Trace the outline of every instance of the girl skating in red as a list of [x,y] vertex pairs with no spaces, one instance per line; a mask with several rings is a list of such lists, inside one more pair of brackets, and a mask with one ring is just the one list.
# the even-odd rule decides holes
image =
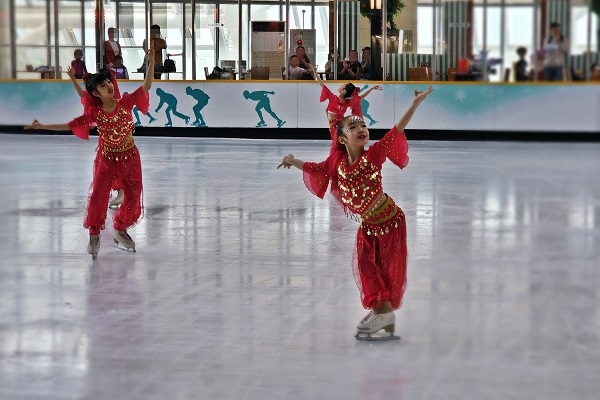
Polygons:
[[[93,106],[95,103],[95,97],[82,88],[77,81],[75,75],[75,70],[71,67],[67,67],[67,73],[76,91],[80,98],[85,110],[89,106]],[[116,209],[123,202],[123,194],[122,183],[117,180],[112,185],[111,190],[117,192],[113,198],[111,195],[108,206],[112,209]],[[106,72],[107,79],[110,79],[114,87],[114,96],[118,101],[121,97],[116,80],[116,75],[114,70],[101,70],[101,72]],[[101,157],[101,153],[98,153],[94,165],[94,172],[99,157]],[[83,77],[84,85],[86,80],[91,75],[86,73]]]
[[[400,339],[394,335],[395,319],[394,310],[400,307],[406,284],[406,272],[407,250],[405,217],[402,211],[383,190],[381,176],[382,165],[387,158],[402,169],[408,164],[408,146],[404,130],[419,105],[433,89],[431,85],[425,92],[415,91],[412,105],[398,122],[382,139],[365,149],[369,139],[369,131],[361,117],[352,115],[344,118],[337,126],[337,139],[344,149],[335,151],[322,163],[304,162],[291,155],[285,156],[278,167],[289,168],[293,166],[302,170],[305,184],[312,193],[323,198],[331,181],[331,193],[347,211],[360,217],[361,223],[357,233],[353,262],[353,273],[360,292],[363,307],[372,310],[358,323],[356,340],[381,340]],[[383,328],[388,334],[380,337],[371,336]]]
[[142,194],[142,173],[140,157],[133,136],[134,127],[132,110],[135,105],[143,112],[147,112],[149,105],[149,91],[152,84],[154,64],[154,50],[151,46],[148,52],[148,71],[144,83],[136,90],[117,99],[118,88],[104,71],[94,74],[86,78],[86,90],[92,96],[93,102],[84,102],[84,114],[65,124],[43,124],[36,120],[25,129],[41,129],[59,131],[71,130],[78,137],[88,140],[90,127],[97,126],[99,137],[98,153],[94,166],[94,172],[84,225],[89,231],[88,253],[95,259],[100,245],[99,231],[104,229],[111,184],[115,181],[120,181],[124,192],[123,203],[113,217],[113,233],[114,241],[129,250],[135,251],[135,243],[126,231],[141,219],[143,207]]

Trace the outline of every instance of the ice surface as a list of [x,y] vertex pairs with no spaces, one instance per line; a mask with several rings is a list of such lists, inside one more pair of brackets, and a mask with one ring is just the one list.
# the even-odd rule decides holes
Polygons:
[[388,162],[383,171],[385,189],[407,215],[409,244],[408,288],[395,327],[402,340],[382,343],[358,342],[354,337],[356,325],[364,315],[349,265],[357,223],[346,217],[331,199],[320,200],[304,189],[300,170],[276,170],[281,158],[290,152],[302,160],[321,161],[330,149],[327,141],[136,138],[143,162],[145,218],[129,232],[136,242],[136,254],[112,247],[112,225],[109,218],[96,262],[86,252],[87,234],[82,225],[96,144],[70,136],[0,135],[0,181],[4,208],[0,215],[0,398],[9,400],[34,399],[445,399],[597,399],[600,392],[600,279],[598,253],[600,238],[600,143],[411,142],[409,167],[401,171]]

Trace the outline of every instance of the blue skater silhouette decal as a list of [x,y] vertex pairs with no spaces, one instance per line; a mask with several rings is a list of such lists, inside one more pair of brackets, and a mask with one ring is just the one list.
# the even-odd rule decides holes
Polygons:
[[208,104],[210,97],[203,91],[199,89],[192,89],[189,85],[186,89],[186,94],[190,96],[196,100],[197,104],[193,108],[193,110],[196,120],[191,124],[198,127],[205,127],[207,126],[203,117],[200,111]]
[[[370,104],[368,100],[364,97],[361,100],[361,108],[363,113],[363,117],[364,117],[370,120],[369,126],[371,126],[378,122],[372,118],[368,112],[368,109]],[[364,87],[360,89],[361,92],[367,89],[369,85],[365,85]]]
[[[141,126],[140,115],[140,110],[139,110],[136,105],[132,110],[134,114],[136,120],[135,122],[135,126]],[[147,112],[145,115],[149,118],[149,122],[148,123],[150,124],[157,120],[149,113],[151,112]]]
[[158,112],[164,104],[167,104],[167,109],[166,107],[165,112],[168,122],[164,125],[167,127],[172,127],[171,112],[179,118],[184,119],[186,124],[189,124],[190,117],[187,116],[177,111],[177,100],[175,96],[162,90],[161,88],[157,88],[156,93],[160,99],[160,103],[154,112]]
[[[136,126],[141,126],[140,113],[140,111],[136,105],[132,110],[136,120],[134,124]],[[145,115],[149,118],[149,122],[148,123],[150,124],[157,120],[150,114],[149,110]],[[122,94],[126,94],[129,92],[125,92]]]
[[277,120],[277,127],[279,128],[287,122],[281,119],[273,112],[271,108],[269,94],[276,94],[271,91],[258,91],[250,92],[246,90],[243,92],[244,98],[259,102],[258,103],[255,108],[260,120],[255,127],[263,127],[267,126],[262,114],[261,109],[263,109],[268,113],[275,119]]

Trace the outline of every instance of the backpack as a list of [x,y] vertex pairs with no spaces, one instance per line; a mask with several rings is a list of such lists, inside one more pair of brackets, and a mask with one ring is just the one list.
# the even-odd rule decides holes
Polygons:
[[174,60],[170,59],[166,59],[165,61],[164,59],[163,70],[163,71],[168,73],[172,72],[176,72],[176,65]]

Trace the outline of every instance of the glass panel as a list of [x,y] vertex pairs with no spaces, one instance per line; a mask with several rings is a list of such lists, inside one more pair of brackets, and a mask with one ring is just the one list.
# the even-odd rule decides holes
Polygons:
[[[26,2],[20,2],[16,4],[15,11],[16,45],[41,45],[43,46],[48,44],[48,28],[46,16],[46,6],[47,2],[43,0],[33,0]],[[23,61],[23,65],[26,60],[20,60],[17,62]]]
[[515,81],[515,63],[519,62],[520,57],[516,50],[522,47],[526,50],[522,58],[527,65],[524,72],[528,73],[534,66],[535,62],[534,56],[536,47],[534,41],[534,6],[528,6],[522,7],[516,6],[510,6],[506,8],[505,41],[504,55],[505,63],[505,67],[512,68],[511,81]]
[[[572,29],[571,36],[571,54],[582,54],[588,52],[588,12],[589,8],[582,6],[573,6],[571,10],[571,15],[572,21],[571,25]],[[598,50],[597,44],[598,42],[598,33],[597,16],[592,13],[591,24],[591,36],[590,49],[593,53]]]
[[429,6],[419,5],[417,12],[417,51],[418,54],[433,54],[433,7]]
[[[502,31],[501,8],[496,6],[487,6],[487,11],[485,12],[488,21],[484,21],[484,11],[486,8],[478,0],[475,5],[473,27],[473,54],[472,71],[484,73],[484,62],[487,61],[487,72],[489,81],[502,81],[504,73],[502,66],[502,55],[503,51],[502,44]],[[484,26],[487,27],[486,31],[487,35],[484,35]]]
[[204,68],[208,69],[209,74],[216,65],[215,55],[216,49],[215,45],[217,36],[216,29],[211,24],[215,23],[215,4],[198,4],[196,7],[196,27],[195,31],[196,39],[196,61],[197,65],[196,78],[201,79],[205,78]]

